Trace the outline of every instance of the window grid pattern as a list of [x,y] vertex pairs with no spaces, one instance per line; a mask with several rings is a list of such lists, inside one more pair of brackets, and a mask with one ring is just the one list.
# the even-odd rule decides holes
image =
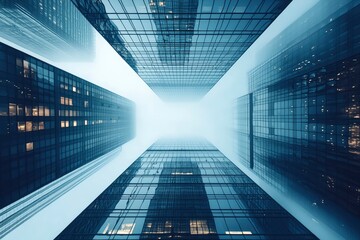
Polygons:
[[358,174],[360,155],[360,121],[360,84],[359,80],[360,74],[360,35],[358,30],[360,26],[357,17],[360,13],[360,6],[357,6],[337,18],[320,25],[321,27],[304,35],[304,39],[300,40],[265,62],[249,73],[250,83],[250,89],[253,95],[253,103],[254,171],[262,178],[284,192],[295,187],[299,192],[314,193],[316,200],[312,199],[315,205],[321,208],[347,210],[356,216],[360,215],[360,179]]
[[96,199],[56,238],[59,239],[163,239],[183,238],[188,239],[260,239],[270,237],[278,239],[317,239],[294,218],[282,208],[212,145],[206,142],[197,140],[182,140],[178,142],[162,140],[153,145],[141,156]]
[[93,30],[91,26],[84,17],[70,1],[34,0],[5,0],[0,2],[0,21],[2,25],[2,29],[0,36],[28,49],[39,54],[58,60],[62,57],[71,55],[72,59],[77,58],[84,58],[78,56],[83,56],[90,57],[93,52]]
[[0,44],[0,166],[0,194],[1,192],[0,207],[5,206],[73,170],[121,145],[133,137],[134,105],[131,101],[45,63],[3,44]]
[[292,1],[276,0],[243,1],[173,0],[132,0],[127,2],[119,0],[113,1],[106,0],[100,1],[73,0],[74,3],[89,21],[152,89],[162,97],[170,97],[172,93],[178,91],[188,93],[196,93],[199,88],[201,97],[214,86],[217,82],[283,10]]

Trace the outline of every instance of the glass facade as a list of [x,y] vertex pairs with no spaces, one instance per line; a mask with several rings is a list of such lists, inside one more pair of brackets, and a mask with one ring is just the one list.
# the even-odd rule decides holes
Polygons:
[[1,43],[0,48],[0,185],[0,208],[5,206],[98,157],[122,145],[134,136],[134,103],[118,95],[61,70]]
[[206,94],[272,22],[285,8],[291,1],[285,0],[250,1],[180,0],[156,0],[144,1],[140,0],[124,1],[108,1],[71,0],[99,32],[157,94],[166,99],[174,97],[194,95],[201,97]]
[[[249,85],[251,94],[238,99],[237,108],[239,112],[244,111],[251,115],[253,138],[252,148],[253,162],[252,170],[260,177],[284,193],[294,189],[308,198],[315,207],[324,209],[334,215],[342,216],[342,220],[348,216],[355,216],[346,220],[345,225],[350,224],[360,216],[360,177],[359,173],[360,149],[360,89],[360,23],[358,19],[360,12],[359,1],[347,1],[335,14],[331,14],[315,26],[304,32],[301,37],[294,40],[290,33],[296,28],[305,28],[309,16],[327,9],[332,5],[337,5],[338,1],[325,1],[320,3],[287,29],[267,46],[267,59],[249,73]],[[248,125],[247,119],[237,116],[238,128],[241,134],[251,132],[243,125]],[[243,142],[248,146],[244,148],[250,149],[249,142]],[[244,146],[238,146],[241,152]],[[245,166],[250,167],[245,160]],[[292,41],[291,45],[285,44]]]
[[35,53],[43,56],[54,61],[58,61],[63,58],[68,58],[80,60],[88,59],[93,56],[93,52],[94,36],[92,27],[83,16],[69,0],[60,0],[56,1],[50,0],[2,0],[0,3],[0,27],[1,29],[0,36],[29,50]]
[[212,145],[200,140],[160,140],[148,149],[68,226],[56,239],[269,239],[317,239],[313,235],[262,190]]

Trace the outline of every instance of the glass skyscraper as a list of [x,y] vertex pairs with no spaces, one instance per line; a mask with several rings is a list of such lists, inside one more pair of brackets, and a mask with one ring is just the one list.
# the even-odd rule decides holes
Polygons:
[[71,2],[67,0],[2,0],[0,3],[0,37],[8,40],[22,47],[53,61],[61,61],[69,59],[86,60],[92,59],[94,54],[94,33],[91,26]]
[[168,100],[182,96],[200,98],[206,94],[264,31],[291,1],[289,0],[246,1],[170,0],[131,1],[127,4],[121,1],[114,1],[105,0],[101,1],[71,0],[98,31],[129,64],[150,87],[161,97]]
[[[260,177],[285,194],[294,189],[303,194],[315,206],[326,211],[331,211],[346,225],[359,223],[360,209],[360,177],[359,173],[360,133],[359,129],[360,107],[359,82],[360,70],[360,25],[357,19],[360,13],[359,1],[349,1],[334,12],[339,3],[335,1],[324,1],[319,3],[301,18],[291,25],[265,47],[263,53],[266,59],[249,72],[249,94],[236,100],[236,121],[238,152],[240,161]],[[331,13],[313,26],[307,26],[312,16],[320,16],[324,13]],[[294,41],[294,29],[304,32]]]
[[269,239],[318,239],[271,198],[212,145],[202,140],[173,140],[165,139],[157,142],[146,151],[71,223],[56,239]]
[[134,103],[120,96],[12,48],[0,43],[0,184],[0,204],[1,208],[30,193],[98,157],[118,147],[134,137]]

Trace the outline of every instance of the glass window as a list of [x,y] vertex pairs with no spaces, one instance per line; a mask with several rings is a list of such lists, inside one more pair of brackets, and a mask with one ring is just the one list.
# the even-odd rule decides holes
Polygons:
[[32,108],[32,116],[38,116],[38,107],[36,106]]
[[31,113],[31,107],[29,106],[25,106],[25,115],[28,116],[32,116]]
[[33,142],[30,142],[26,143],[26,151],[32,151],[33,149]]
[[18,131],[21,132],[25,132],[25,122],[18,122]]
[[16,116],[16,104],[12,103],[9,103],[9,116]]
[[41,130],[45,129],[43,120],[42,122],[39,122],[39,126],[38,129]]
[[26,131],[29,132],[27,131],[32,131],[33,130],[33,126],[31,125],[33,125],[31,121],[26,121]]

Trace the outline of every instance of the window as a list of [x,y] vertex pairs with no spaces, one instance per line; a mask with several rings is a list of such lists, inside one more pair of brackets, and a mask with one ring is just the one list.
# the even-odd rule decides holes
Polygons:
[[33,149],[33,142],[30,142],[26,143],[26,151],[32,151]]
[[24,114],[24,109],[23,105],[19,105],[21,104],[17,105],[17,115],[19,116],[23,116]]
[[40,130],[44,130],[45,129],[43,120],[42,122],[39,122],[39,126],[38,129]]
[[25,132],[25,122],[18,122],[18,131],[21,132]]
[[32,116],[38,116],[38,108],[36,105],[34,108],[33,106],[32,112]]
[[25,78],[29,78],[30,74],[29,69],[29,62],[25,60],[23,62],[24,72],[24,76]]
[[86,119],[84,122],[84,125],[88,125],[88,121]]
[[32,116],[31,113],[31,107],[29,106],[25,106],[25,115],[28,116]]
[[65,98],[64,97],[60,97],[60,102],[63,106],[65,103]]
[[73,126],[76,127],[77,125],[77,121],[73,121]]
[[9,103],[9,116],[16,116],[16,104],[12,103]]
[[88,101],[84,101],[84,106],[86,109],[89,105]]
[[26,131],[28,132],[33,130],[33,125],[31,121],[27,121],[26,124]]
[[45,116],[50,116],[50,109],[47,107],[45,107],[44,117]]

